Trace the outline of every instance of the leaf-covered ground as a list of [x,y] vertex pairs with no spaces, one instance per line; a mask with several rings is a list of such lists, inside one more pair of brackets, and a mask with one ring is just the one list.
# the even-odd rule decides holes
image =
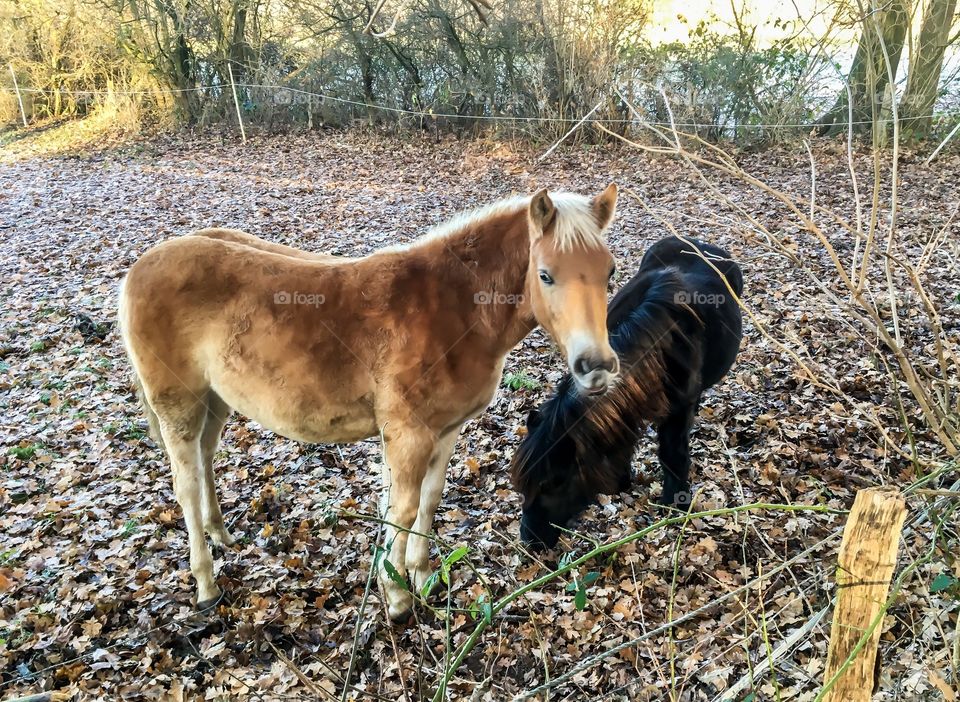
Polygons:
[[[364,598],[378,525],[353,514],[376,514],[380,453],[375,441],[340,446],[298,445],[237,416],[228,425],[217,461],[221,502],[239,544],[215,555],[225,602],[209,617],[192,616],[186,536],[164,455],[146,438],[115,329],[116,287],[127,269],[150,245],[204,226],[224,225],[311,250],[358,256],[414,237],[460,210],[545,186],[597,192],[612,179],[627,187],[610,238],[621,282],[632,275],[646,247],[668,232],[661,220],[728,248],[745,267],[747,305],[772,338],[748,321],[742,353],[730,376],[707,395],[692,442],[700,510],[756,502],[828,506],[839,513],[768,511],[705,518],[661,530],[530,592],[503,610],[452,677],[446,699],[505,700],[572,672],[549,693],[554,700],[812,700],[823,678],[838,533],[857,488],[879,484],[907,485],[918,477],[916,468],[884,447],[875,428],[856,411],[805,378],[773,339],[784,342],[860,402],[875,407],[895,439],[907,446],[896,395],[872,342],[761,237],[717,209],[700,180],[679,163],[613,147],[563,148],[540,164],[533,147],[482,142],[397,140],[369,135],[335,134],[254,138],[247,144],[181,136],[70,157],[9,159],[0,168],[0,647],[0,699],[42,689],[73,691],[79,699],[340,699],[351,669],[349,699],[430,700],[447,655],[471,635],[488,586],[496,599],[548,572],[567,551],[577,554],[646,526],[658,516],[659,470],[653,436],[639,450],[633,493],[606,500],[585,515],[563,549],[538,559],[518,545],[519,501],[509,485],[507,466],[527,411],[544,399],[563,366],[544,334],[537,331],[507,358],[511,381],[483,416],[467,424],[448,471],[449,482],[435,525],[445,553],[466,544],[467,556],[453,566],[450,587],[431,596],[431,606],[450,610],[449,625],[424,606],[412,627],[387,626],[376,587]],[[952,700],[957,681],[956,527],[923,512],[933,498],[914,495],[900,565],[921,559],[884,621],[878,681],[882,700]],[[901,167],[901,227],[919,247],[948,221],[957,204],[960,160],[946,157],[929,167],[909,155]],[[828,270],[823,251],[802,236],[795,221],[745,185],[722,181],[722,188],[798,251],[817,276]],[[810,191],[808,157],[802,149],[741,156],[748,169],[800,197]],[[956,226],[925,269],[951,334],[959,330]],[[818,203],[853,216],[842,144],[818,148]],[[938,456],[904,396],[909,425],[923,455]],[[612,656],[592,658],[633,639],[639,641]],[[867,173],[871,157],[861,154],[857,165]],[[697,611],[672,629],[659,626]],[[930,343],[917,328],[918,349]]]

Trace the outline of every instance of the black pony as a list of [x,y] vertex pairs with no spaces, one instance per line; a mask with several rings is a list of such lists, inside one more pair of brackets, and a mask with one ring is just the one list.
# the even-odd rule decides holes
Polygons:
[[741,309],[716,271],[721,272],[739,298],[743,284],[740,268],[723,249],[697,240],[672,236],[655,243],[644,255],[638,273],[616,295],[607,309],[610,344],[621,359],[621,377],[611,390],[596,399],[578,394],[569,374],[562,379],[554,396],[527,417],[528,432],[513,458],[511,472],[514,485],[524,496],[521,538],[534,546],[555,546],[562,526],[589,506],[599,494],[615,494],[630,488],[631,461],[645,425],[651,421],[656,425],[663,478],[662,504],[689,507],[689,434],[703,391],[718,382],[732,366],[740,345],[742,330]]

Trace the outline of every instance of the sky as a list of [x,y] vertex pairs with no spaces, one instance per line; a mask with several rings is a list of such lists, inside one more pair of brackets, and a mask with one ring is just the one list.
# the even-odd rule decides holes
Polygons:
[[[652,0],[652,14],[645,28],[645,36],[655,44],[688,40],[690,31],[702,20],[709,20],[714,31],[735,31],[734,15],[731,2],[735,2],[738,12],[745,11],[743,21],[748,26],[757,26],[756,39],[760,47],[768,46],[771,42],[790,33],[804,31],[801,23],[794,24],[792,30],[787,31],[774,25],[777,20],[795,21],[801,15],[808,26],[806,38],[821,37],[827,32],[833,18],[836,0]],[[832,35],[833,57],[845,68],[852,57],[860,31],[855,28],[835,29]],[[960,75],[960,47],[950,47],[945,55],[944,77]],[[925,8],[924,0],[914,5],[913,33],[918,33]],[[906,50],[898,73],[901,84],[908,66],[909,52]]]
[[[687,40],[690,31],[703,19],[715,18],[716,30],[724,24],[735,26],[734,15],[730,0],[653,0],[653,13],[646,32],[649,39],[655,43]],[[774,26],[776,19],[797,20],[799,11],[809,24],[811,30],[819,36],[826,30],[831,18],[826,0],[735,0],[739,12],[745,7],[745,24],[758,26],[757,41],[763,46],[784,35],[784,30]]]

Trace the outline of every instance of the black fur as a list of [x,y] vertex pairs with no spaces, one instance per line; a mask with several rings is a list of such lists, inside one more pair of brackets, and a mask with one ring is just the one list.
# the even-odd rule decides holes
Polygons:
[[[525,496],[520,536],[530,545],[552,547],[559,539],[559,528],[595,501],[597,495],[621,493],[630,487],[632,458],[646,423],[656,423],[663,479],[663,504],[689,506],[689,434],[703,390],[717,383],[733,365],[741,341],[742,321],[739,306],[713,268],[688,244],[673,236],[653,244],[644,256],[638,273],[620,290],[608,307],[609,341],[621,360],[621,379],[616,387],[600,398],[585,398],[577,392],[569,375],[562,379],[555,394],[527,418],[528,433],[513,458],[512,473],[514,484]],[[727,279],[739,298],[743,285],[741,270],[723,249],[694,239],[689,239]]]

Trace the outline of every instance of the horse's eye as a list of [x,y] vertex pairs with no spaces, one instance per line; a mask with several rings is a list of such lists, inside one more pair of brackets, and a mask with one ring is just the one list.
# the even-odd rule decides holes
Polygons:
[[544,270],[539,270],[539,278],[544,284],[551,285],[555,282],[548,272]]

